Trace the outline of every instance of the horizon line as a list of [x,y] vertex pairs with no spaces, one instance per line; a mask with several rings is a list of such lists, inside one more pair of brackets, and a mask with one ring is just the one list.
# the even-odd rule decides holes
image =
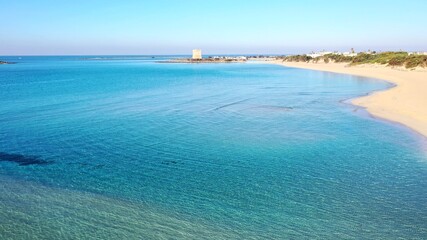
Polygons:
[[[101,54],[10,54],[4,55],[0,54],[0,57],[33,57],[54,56],[191,56],[191,53],[179,54],[107,54],[103,53]],[[225,54],[213,53],[204,53],[203,55],[207,56],[216,55],[220,56],[233,55],[250,55],[254,56],[267,55],[271,56],[290,55],[301,55],[308,54],[314,52],[331,52],[335,53],[336,52],[340,53],[344,51],[321,50],[322,51],[312,51],[301,53],[229,53]],[[399,51],[406,52],[427,52],[426,50],[409,51],[401,49],[399,50],[369,50],[372,52],[401,52]],[[368,52],[366,51],[354,51],[357,53]]]

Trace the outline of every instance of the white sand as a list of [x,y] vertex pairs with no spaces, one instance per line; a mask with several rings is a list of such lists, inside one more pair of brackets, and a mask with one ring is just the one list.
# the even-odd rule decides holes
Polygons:
[[346,63],[316,63],[294,62],[287,62],[275,61],[274,63],[289,67],[293,67],[338,73],[348,74],[385,80],[392,83],[396,84],[396,87],[391,88],[384,91],[379,91],[364,97],[354,99],[352,103],[359,106],[365,107],[369,112],[375,116],[403,124],[424,135],[427,136],[427,69],[406,70],[402,68],[396,69],[389,67],[378,65],[369,65],[353,66],[349,67]]

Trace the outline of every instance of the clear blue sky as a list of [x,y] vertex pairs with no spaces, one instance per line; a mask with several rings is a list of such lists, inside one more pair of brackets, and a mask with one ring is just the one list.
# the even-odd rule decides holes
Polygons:
[[331,50],[347,50],[352,47],[359,51],[370,49],[379,50],[420,50],[427,51],[427,0],[291,0],[210,0],[116,0],[0,0],[0,55],[111,54],[189,54],[192,48],[202,48],[204,53],[299,53],[324,49]]

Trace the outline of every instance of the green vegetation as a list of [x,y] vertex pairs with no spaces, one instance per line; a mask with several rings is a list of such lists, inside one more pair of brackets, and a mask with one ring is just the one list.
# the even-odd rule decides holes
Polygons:
[[[334,62],[351,62],[353,58],[353,57],[341,55],[342,54],[327,54],[322,57],[326,60],[327,59]],[[319,60],[323,58],[318,56]]]
[[411,55],[409,56],[408,56],[405,62],[405,67],[408,68],[413,68],[418,66],[427,67],[427,55]]
[[290,56],[283,57],[281,58],[285,61],[296,62],[307,62],[311,60],[313,60],[313,58],[309,56],[305,55],[294,55]]
[[407,55],[398,55],[396,56],[395,56],[389,59],[388,64],[388,65],[393,66],[400,66],[404,65],[405,61],[406,61]]
[[326,63],[333,62],[340,63],[345,62],[351,65],[368,64],[379,64],[391,66],[404,66],[407,68],[423,67],[427,67],[427,55],[408,54],[407,52],[386,52],[378,53],[372,52],[374,53],[360,53],[355,56],[345,56],[341,54],[327,54],[319,57],[313,58],[311,56],[303,55],[298,55],[281,57],[282,61],[297,62],[311,62],[309,61],[317,62],[322,61]]
[[[408,52],[385,52],[381,53],[375,54],[360,53],[352,59],[352,64],[389,64],[390,61],[393,60],[393,66],[402,66],[408,56]],[[403,64],[397,65],[395,64],[400,61]]]

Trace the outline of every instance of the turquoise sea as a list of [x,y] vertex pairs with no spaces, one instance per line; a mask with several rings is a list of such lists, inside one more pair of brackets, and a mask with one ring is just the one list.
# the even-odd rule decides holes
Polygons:
[[155,62],[169,57],[102,56],[1,57],[16,64],[0,65],[0,239],[427,239],[427,139],[402,126],[371,117],[364,110],[351,105],[346,100],[391,87],[387,82],[372,79],[256,63],[230,64],[176,64]]

